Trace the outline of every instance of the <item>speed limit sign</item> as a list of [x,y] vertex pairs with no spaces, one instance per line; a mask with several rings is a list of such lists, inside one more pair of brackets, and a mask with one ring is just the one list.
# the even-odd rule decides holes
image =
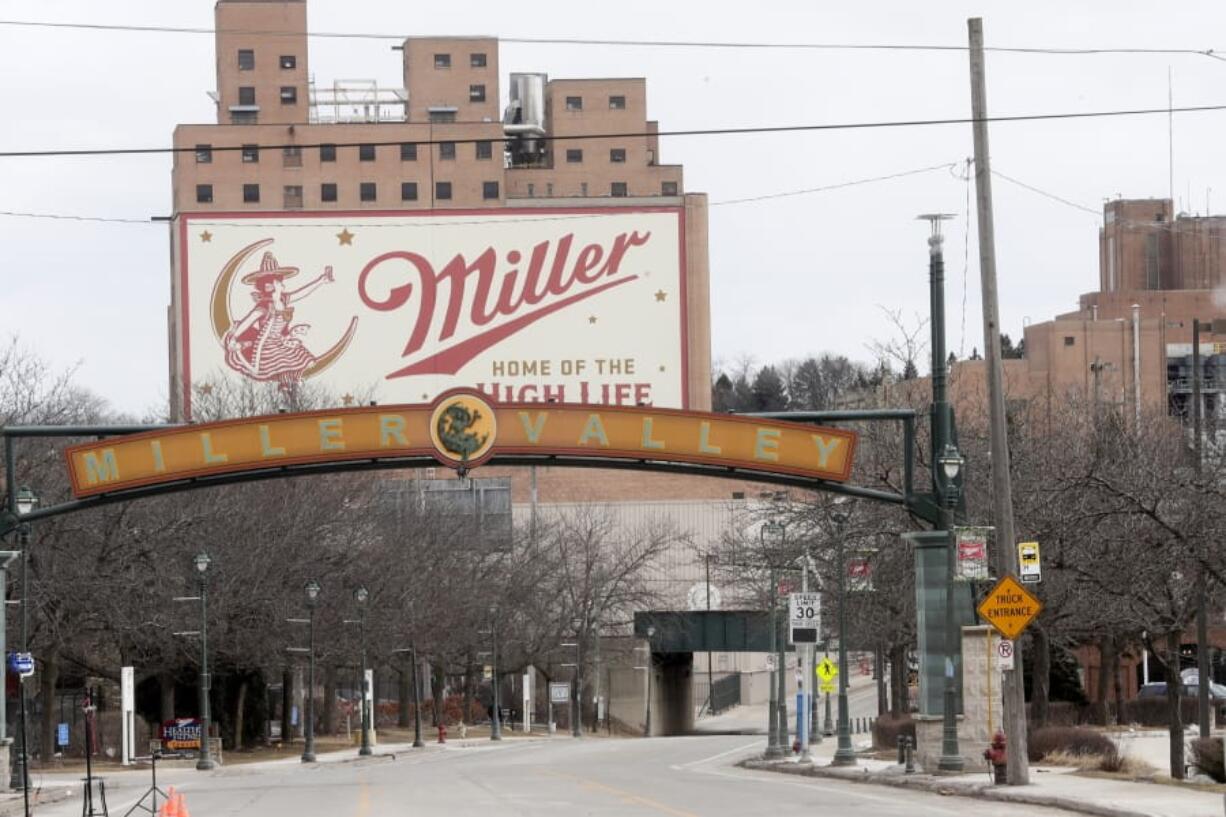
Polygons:
[[820,594],[816,592],[793,593],[789,597],[789,618],[790,642],[794,644],[817,643],[820,626]]

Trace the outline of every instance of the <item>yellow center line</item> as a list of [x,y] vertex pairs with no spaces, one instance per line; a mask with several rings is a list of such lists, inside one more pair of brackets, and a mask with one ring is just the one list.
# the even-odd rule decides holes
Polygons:
[[371,807],[370,788],[365,780],[360,783],[357,811],[355,817],[368,817]]
[[668,805],[616,787],[593,780],[546,768],[543,773],[577,783],[585,790],[596,791],[612,795],[627,803],[637,805],[641,807],[674,817],[700,817],[695,813],[675,808]]

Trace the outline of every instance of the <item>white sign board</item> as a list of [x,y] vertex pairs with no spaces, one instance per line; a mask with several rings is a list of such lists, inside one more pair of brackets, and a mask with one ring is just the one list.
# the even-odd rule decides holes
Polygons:
[[1041,582],[1042,573],[1039,542],[1023,542],[1018,544],[1019,570],[1019,577],[1022,582],[1028,584]]
[[185,415],[202,414],[228,390],[260,382],[286,390],[305,382],[340,400],[418,404],[458,386],[475,387],[499,401],[647,405],[687,409],[687,323],[683,209],[675,207],[612,207],[598,209],[552,208],[427,211],[262,212],[182,215],[177,222],[172,314],[175,342],[172,358]]
[[775,653],[768,653],[766,656],[766,662],[767,670],[773,672],[777,669],[778,665],[777,656]]
[[1010,640],[1002,640],[997,642],[996,649],[998,661],[998,669],[1002,671],[1007,671],[1015,669],[1015,642]]
[[121,667],[121,765],[131,765],[135,754],[135,694],[134,667]]
[[526,733],[530,732],[533,713],[534,691],[534,673],[530,672],[525,672],[522,677],[522,731]]
[[570,684],[565,682],[551,682],[549,686],[551,703],[557,704],[568,703],[570,699]]
[[820,626],[820,593],[816,592],[802,592],[789,595],[789,639],[792,644],[805,643],[817,643]]

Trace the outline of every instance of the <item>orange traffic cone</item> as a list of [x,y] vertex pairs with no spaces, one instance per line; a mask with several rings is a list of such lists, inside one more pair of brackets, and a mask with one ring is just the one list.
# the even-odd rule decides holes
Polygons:
[[157,817],[174,817],[174,806],[176,795],[173,785],[168,791],[167,798],[157,812]]
[[180,792],[177,796],[178,809],[177,807],[176,817],[190,817],[184,796]]

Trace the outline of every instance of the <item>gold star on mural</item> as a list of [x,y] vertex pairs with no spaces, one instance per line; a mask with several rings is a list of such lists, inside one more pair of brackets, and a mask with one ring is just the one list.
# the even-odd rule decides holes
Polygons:
[[206,383],[199,387],[199,392],[203,395],[210,395],[214,388],[212,384]]
[[354,397],[350,394],[347,393],[341,397],[342,401],[345,406],[351,406],[354,401]]
[[662,302],[666,300],[667,294],[664,290],[660,289],[655,294],[655,300],[658,302]]
[[205,243],[210,242],[213,234],[207,230],[204,230],[199,236],[201,241]]
[[352,245],[354,234],[349,231],[346,226],[340,233],[336,234],[340,245]]
[[595,324],[597,321],[597,317],[594,315],[588,317],[589,324]]

